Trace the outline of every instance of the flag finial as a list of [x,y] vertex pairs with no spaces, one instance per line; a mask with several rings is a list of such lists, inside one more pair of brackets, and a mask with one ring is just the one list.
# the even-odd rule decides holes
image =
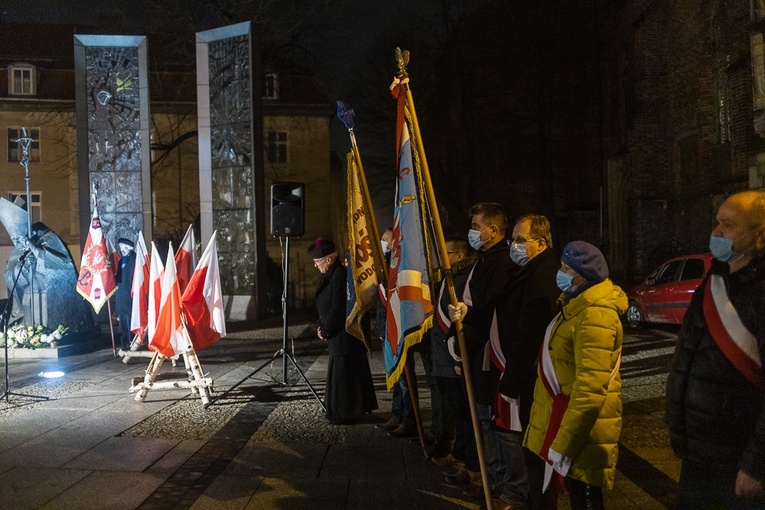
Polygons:
[[395,51],[395,57],[397,61],[397,65],[399,70],[397,74],[397,78],[401,78],[407,75],[406,67],[409,61],[410,55],[409,51],[405,50],[401,50],[398,46]]
[[337,104],[338,105],[337,112],[337,117],[341,120],[348,130],[353,130],[354,126],[353,118],[355,113],[353,109],[346,103],[338,99]]

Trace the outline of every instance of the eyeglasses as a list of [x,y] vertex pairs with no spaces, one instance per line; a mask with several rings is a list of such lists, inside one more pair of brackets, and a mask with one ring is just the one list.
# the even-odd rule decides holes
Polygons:
[[524,244],[528,243],[532,241],[539,241],[543,239],[541,238],[531,238],[533,239],[523,240],[517,239],[519,240],[507,239],[506,242],[508,247],[510,247],[515,243],[520,244]]

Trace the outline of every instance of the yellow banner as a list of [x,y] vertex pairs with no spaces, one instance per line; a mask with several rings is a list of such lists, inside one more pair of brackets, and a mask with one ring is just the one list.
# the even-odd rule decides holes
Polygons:
[[351,307],[346,320],[346,331],[352,335],[363,340],[369,347],[369,341],[364,333],[361,322],[365,314],[375,306],[379,299],[378,290],[378,280],[372,250],[372,243],[377,240],[369,240],[368,214],[373,214],[365,203],[360,185],[359,170],[352,153],[347,154],[347,193],[349,249],[350,253],[349,262],[350,277],[349,282],[349,295]]

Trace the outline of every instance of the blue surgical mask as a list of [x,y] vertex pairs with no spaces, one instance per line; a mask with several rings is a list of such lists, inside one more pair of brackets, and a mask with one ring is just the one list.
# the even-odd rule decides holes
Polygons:
[[717,236],[711,234],[709,245],[710,251],[715,258],[723,262],[729,263],[737,261],[745,254],[733,251],[733,245],[735,241],[744,237],[757,230],[759,227],[750,231],[735,239],[730,239]]
[[715,258],[723,262],[733,262],[741,257],[743,255],[732,250],[734,240],[712,235],[710,236],[709,247],[710,251]]
[[510,247],[510,257],[512,261],[520,266],[524,266],[531,260],[527,253],[527,249],[526,244],[513,242]]
[[471,229],[468,233],[468,241],[471,247],[476,250],[479,250],[485,242],[480,239],[480,237],[483,231],[475,230]]
[[556,276],[556,282],[559,289],[565,293],[569,292],[575,288],[572,284],[573,275],[566,273],[559,269]]

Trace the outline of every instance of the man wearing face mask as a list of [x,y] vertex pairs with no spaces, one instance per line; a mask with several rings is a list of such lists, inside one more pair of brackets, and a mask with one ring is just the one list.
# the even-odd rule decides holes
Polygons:
[[130,348],[131,342],[133,336],[130,330],[130,326],[132,311],[132,304],[133,300],[131,295],[133,276],[136,258],[134,251],[134,243],[128,239],[121,237],[118,241],[118,246],[121,256],[116,276],[116,280],[118,287],[114,294],[115,298],[115,308],[118,315],[119,327],[122,349],[126,350]]
[[[477,413],[482,426],[487,458],[488,481],[492,489],[496,489],[506,474],[498,454],[499,448],[497,436],[491,426],[491,408],[496,386],[492,385],[489,362],[485,356],[494,309],[503,292],[515,266],[507,255],[507,218],[503,205],[483,201],[470,208],[471,226],[468,236],[469,243],[477,252],[477,259],[471,270],[459,303],[455,306],[449,305],[449,315],[452,322],[461,319],[468,354],[460,353],[463,361],[469,360],[473,379]],[[446,477],[446,482],[458,484],[480,483],[480,474],[464,467]],[[475,489],[469,486],[468,493],[473,493]]]
[[762,367],[765,356],[765,192],[751,190],[732,195],[719,207],[716,226],[710,236],[710,250],[714,257],[711,270],[692,298],[678,338],[672,367],[667,382],[666,414],[672,448],[682,461],[676,509],[765,509],[765,372]]
[[[522,435],[528,424],[537,372],[537,357],[548,325],[557,311],[556,301],[560,294],[556,281],[556,274],[560,265],[552,250],[553,245],[549,220],[543,215],[527,214],[516,221],[509,244],[510,257],[520,268],[509,282],[505,292],[496,309],[495,324],[496,334],[492,334],[494,367],[501,373],[494,404],[494,420],[504,463],[507,469],[507,476],[502,485],[502,494],[492,502],[495,510],[526,508],[529,495],[541,494],[542,479],[531,479],[526,464],[541,462],[536,455],[530,455],[521,447]],[[527,507],[535,510],[540,507],[541,502],[532,497]],[[546,502],[546,508],[555,508],[555,500]],[[539,490],[529,491],[529,483],[538,485]]]
[[[416,436],[417,432],[413,407],[404,376],[393,387],[392,394],[391,416],[388,421],[375,425],[380,429],[400,438],[407,438]],[[387,307],[384,300],[388,294],[381,283],[380,288],[380,300],[377,305],[376,318],[376,332],[380,341],[384,341],[387,331]],[[393,229],[389,226],[381,236],[381,245],[386,263],[386,271],[389,266],[391,249],[393,241]]]

